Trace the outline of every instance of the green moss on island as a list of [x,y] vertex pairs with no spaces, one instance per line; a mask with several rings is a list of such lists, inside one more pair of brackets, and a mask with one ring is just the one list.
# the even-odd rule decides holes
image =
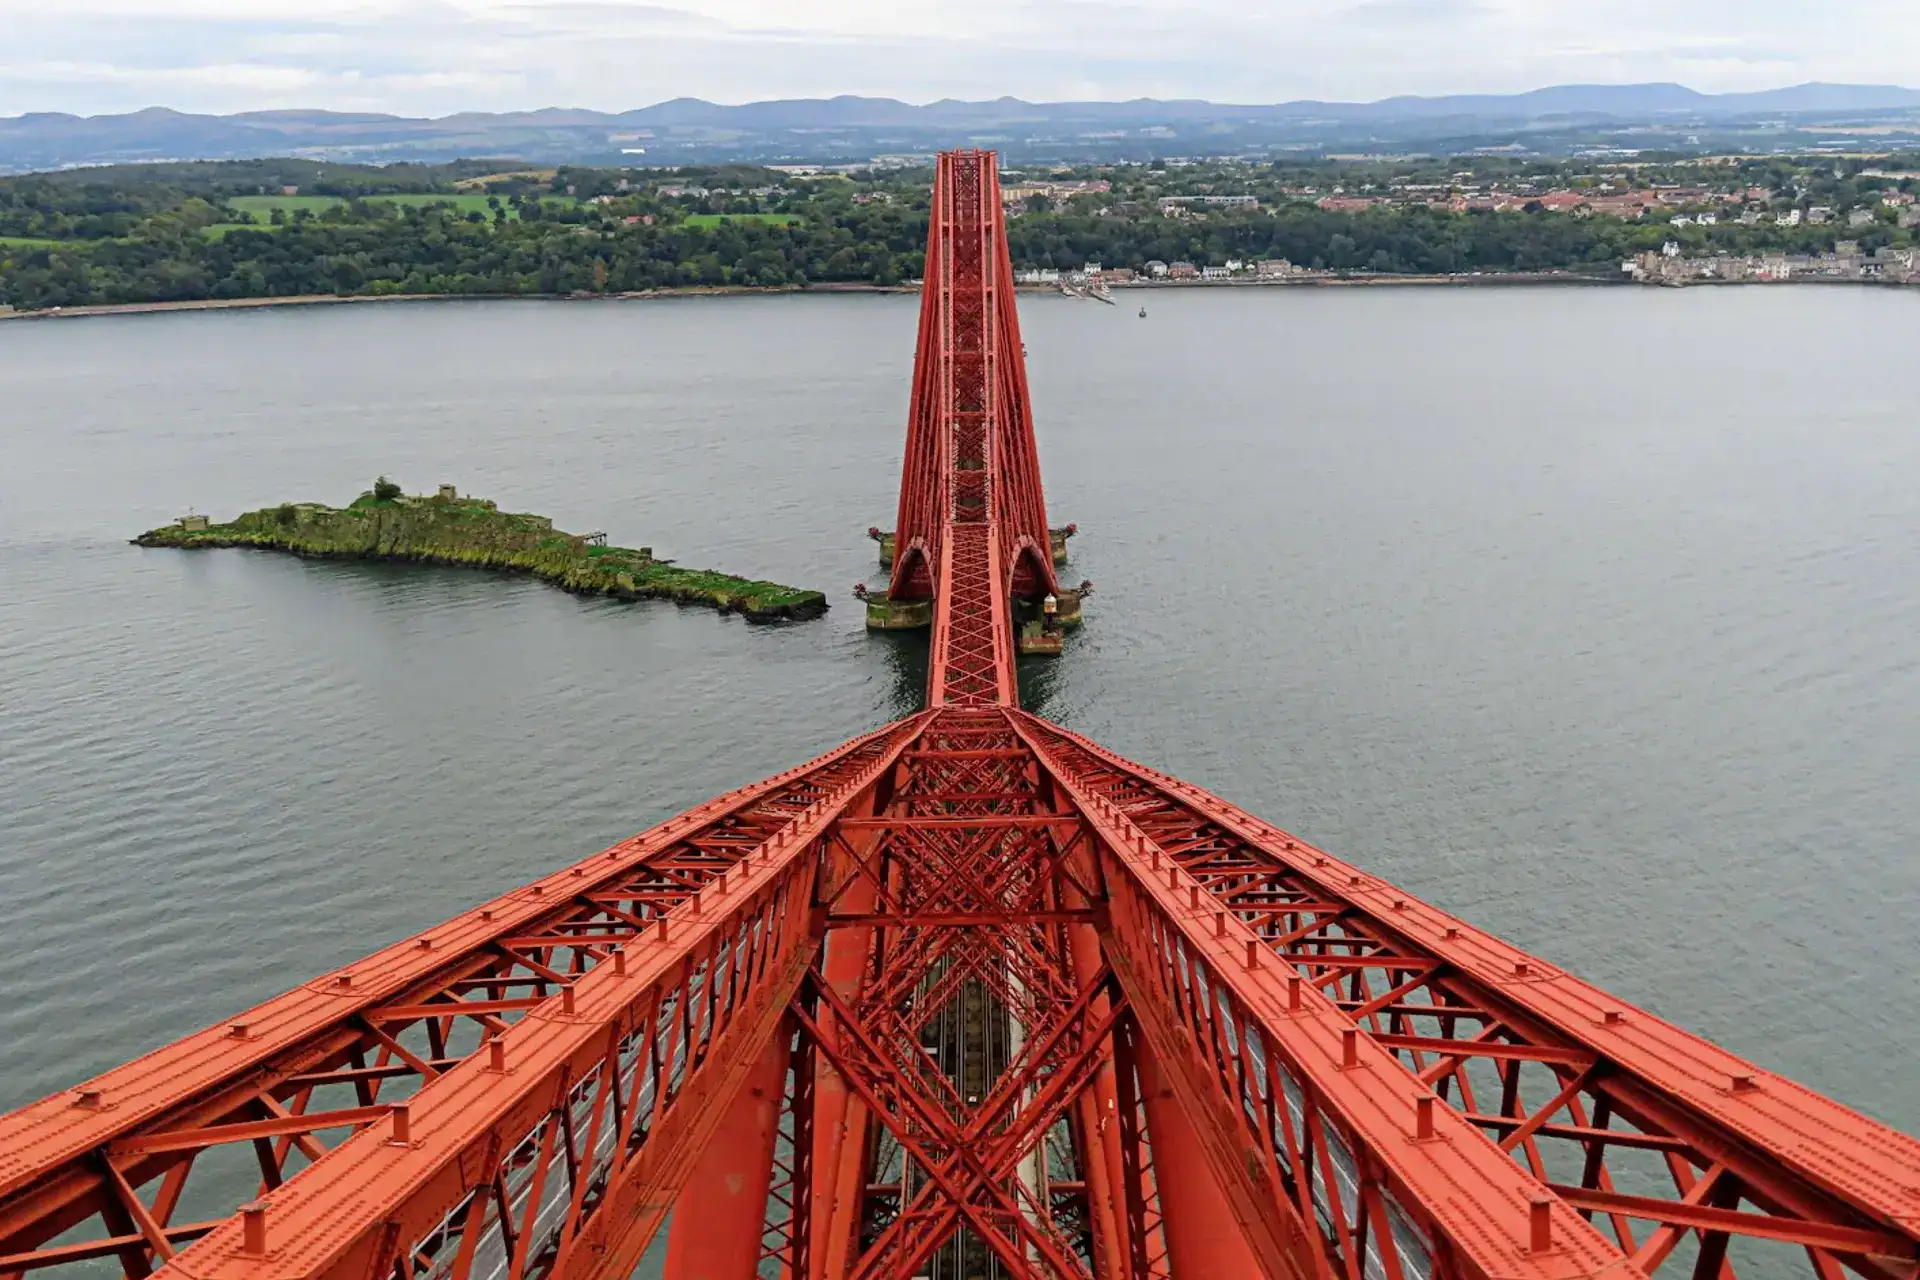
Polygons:
[[650,549],[607,546],[603,534],[572,534],[553,528],[550,517],[501,511],[493,501],[443,492],[429,497],[390,496],[396,487],[383,482],[378,498],[370,491],[341,509],[314,503],[289,503],[245,513],[224,524],[193,515],[133,539],[135,546],[190,549],[248,547],[281,551],[305,557],[412,562],[485,568],[530,574],[570,592],[630,599],[662,599],[709,606],[759,619],[815,617],[828,608],[824,594],[705,570],[687,569],[653,557]]

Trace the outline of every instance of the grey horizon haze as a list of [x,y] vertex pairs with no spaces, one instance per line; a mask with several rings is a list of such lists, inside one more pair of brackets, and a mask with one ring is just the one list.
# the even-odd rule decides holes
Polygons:
[[158,105],[199,113],[301,108],[422,115],[564,107],[620,111],[684,95],[722,102],[859,94],[923,103],[939,99],[1115,100],[1148,96],[1262,104],[1307,98],[1361,102],[1400,94],[1513,93],[1552,84],[1678,82],[1709,93],[1755,91],[1811,81],[1910,84],[1920,63],[1920,6],[1889,0],[1834,0],[1818,8],[1793,0],[1169,0],[661,0],[62,0],[0,0],[0,117],[31,112],[118,113]]

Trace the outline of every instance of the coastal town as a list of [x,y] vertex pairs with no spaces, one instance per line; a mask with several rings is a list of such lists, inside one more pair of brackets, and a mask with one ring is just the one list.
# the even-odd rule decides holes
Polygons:
[[[1920,284],[1920,171],[1870,164],[1829,168],[1769,166],[1771,183],[1748,181],[1740,166],[1687,163],[1664,173],[1633,161],[1597,166],[1590,172],[1551,171],[1500,176],[1472,168],[1445,173],[1368,174],[1362,170],[1343,181],[1247,183],[1232,191],[1233,165],[1170,161],[1163,171],[1129,178],[1009,175],[1002,189],[1009,217],[1080,209],[1097,217],[1159,216],[1197,227],[1215,219],[1302,206],[1356,217],[1396,215],[1414,211],[1617,220],[1645,234],[1660,232],[1661,242],[1618,259],[1620,281],[1656,285],[1815,282]],[[1410,278],[1408,273],[1252,256],[1212,262],[1150,259],[1130,267],[1089,262],[1076,269],[1032,267],[1018,274],[1019,283],[1098,293],[1105,288],[1160,284],[1297,284]],[[1719,247],[1728,234],[1750,240],[1788,240],[1794,247]],[[1485,271],[1447,272],[1448,280],[1486,280]],[[1564,277],[1566,270],[1546,270],[1530,277]],[[1181,171],[1198,169],[1208,176],[1187,178]]]
[[1709,255],[1688,255],[1678,241],[1667,241],[1659,252],[1644,252],[1622,263],[1622,272],[1635,283],[1663,285],[1808,282],[1854,282],[1920,285],[1920,249],[1883,247],[1865,253],[1857,240],[1838,240],[1830,252],[1801,254],[1774,253],[1736,256],[1724,251]]

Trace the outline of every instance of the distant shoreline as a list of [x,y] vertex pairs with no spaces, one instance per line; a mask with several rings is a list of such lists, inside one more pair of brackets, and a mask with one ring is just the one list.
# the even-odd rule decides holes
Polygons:
[[1297,275],[1263,278],[1195,279],[1191,280],[1141,279],[1110,283],[1110,289],[1210,288],[1450,286],[1483,287],[1559,285],[1606,286],[1631,282],[1600,275],[1557,271],[1472,274],[1435,274]]
[[[516,301],[607,302],[692,297],[800,294],[918,294],[919,284],[820,283],[797,287],[731,286],[689,286],[600,294],[485,294],[311,295],[90,305],[25,311],[0,309],[0,320],[47,320],[80,317],[295,306],[453,301]],[[1112,290],[1151,292],[1166,289],[1461,287],[1481,288],[1563,286],[1591,287],[1646,286],[1632,279],[1559,271],[1546,272],[1430,275],[1298,276],[1265,279],[1137,280],[1112,283]],[[1873,280],[1808,279],[1772,283],[1875,284]],[[1021,293],[1056,293],[1053,285],[1022,284],[1015,287]],[[1714,281],[1699,283],[1738,284],[1769,282]]]
[[676,297],[724,296],[795,293],[918,293],[918,286],[855,284],[812,284],[801,289],[754,286],[693,286],[603,294],[495,294],[481,293],[365,295],[309,295],[88,305],[30,310],[0,310],[0,320],[46,320],[75,317],[276,307],[472,300],[598,302]]

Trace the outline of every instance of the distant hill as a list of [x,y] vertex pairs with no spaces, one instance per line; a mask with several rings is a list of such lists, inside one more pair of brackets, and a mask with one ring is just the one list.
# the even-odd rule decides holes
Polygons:
[[1519,94],[1392,98],[1368,103],[1301,101],[1256,106],[1148,98],[1114,102],[938,101],[924,105],[853,96],[723,105],[686,97],[620,113],[558,108],[506,113],[463,113],[435,119],[315,110],[272,110],[213,117],[154,108],[128,114],[84,117],[52,112],[0,119],[0,172],[108,163],[291,155],[338,161],[443,161],[482,154],[549,161],[666,163],[724,160],[862,160],[881,153],[914,153],[970,143],[997,146],[1010,155],[1062,159],[1115,158],[1270,147],[1414,146],[1467,148],[1492,143],[1547,150],[1604,142],[1610,132],[1653,126],[1706,145],[1686,129],[1737,133],[1742,121],[1920,122],[1920,91],[1896,86],[1808,84],[1756,93],[1706,95],[1676,83],[1556,86]]

